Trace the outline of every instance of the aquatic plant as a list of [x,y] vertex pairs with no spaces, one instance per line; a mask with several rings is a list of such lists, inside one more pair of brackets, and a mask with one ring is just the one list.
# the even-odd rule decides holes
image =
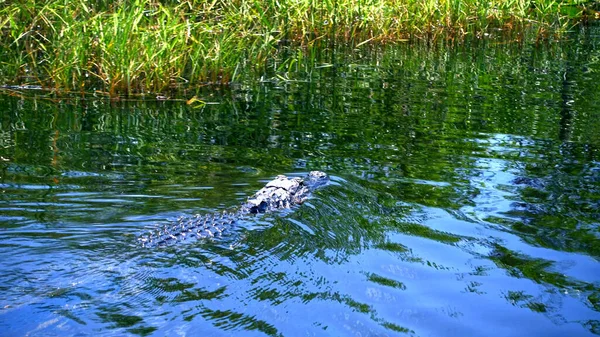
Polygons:
[[11,1],[3,0],[0,12],[0,82],[12,84],[35,83],[50,89],[81,92],[98,91],[112,96],[164,91],[181,85],[228,84],[242,74],[249,76],[259,73],[262,65],[285,45],[310,46],[323,43],[343,43],[358,46],[368,43],[387,43],[419,38],[433,39],[440,38],[482,37],[492,29],[508,32],[532,25],[544,39],[551,33],[560,32],[590,13],[583,0],[563,2],[552,0],[531,1],[527,0],[383,0],[236,0],[232,1],[212,0],[173,0],[97,1],[91,3],[84,1],[51,0],[43,2],[33,0]]

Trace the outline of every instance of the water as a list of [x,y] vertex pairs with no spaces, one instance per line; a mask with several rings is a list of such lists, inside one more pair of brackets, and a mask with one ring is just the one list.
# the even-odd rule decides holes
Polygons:
[[[0,98],[0,336],[166,335],[255,336],[590,336],[600,334],[600,109],[599,88],[600,30],[592,27],[574,33],[567,41],[547,46],[516,45],[493,40],[454,46],[402,45],[373,50],[365,47],[350,52],[327,47],[283,67],[274,63],[262,80],[202,93],[207,106],[188,106],[178,101],[112,101],[90,97],[57,98],[44,92],[19,94],[5,92]],[[291,211],[252,218],[239,222],[228,236],[214,241],[177,245],[162,250],[136,246],[136,238],[152,227],[185,214],[217,212],[237,206],[277,174],[301,175],[311,169],[329,172],[333,183],[315,193],[307,203]]]

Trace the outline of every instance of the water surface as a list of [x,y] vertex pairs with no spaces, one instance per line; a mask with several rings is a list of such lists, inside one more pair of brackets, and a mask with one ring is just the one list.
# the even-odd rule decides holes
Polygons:
[[[112,101],[91,97],[57,98],[45,92],[3,92],[0,99],[0,330],[3,336],[95,335],[332,336],[590,336],[600,334],[600,90],[600,31],[591,27],[573,33],[566,41],[550,45],[519,45],[491,39],[457,46],[408,44],[377,49],[326,48],[299,56],[302,51],[282,50],[281,57],[297,57],[293,63],[271,65],[261,81],[245,81],[227,89],[207,89],[201,97],[211,105],[190,107],[179,101]],[[217,212],[237,206],[277,174],[300,175],[317,169],[331,174],[332,183],[292,211],[246,218],[224,238],[157,249],[141,248],[135,239],[147,230],[182,215]]]

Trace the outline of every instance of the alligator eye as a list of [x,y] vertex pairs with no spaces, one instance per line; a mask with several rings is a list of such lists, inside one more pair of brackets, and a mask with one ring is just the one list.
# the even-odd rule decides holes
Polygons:
[[250,209],[250,212],[253,213],[265,213],[268,207],[268,206],[267,202],[263,201],[261,201],[260,204],[252,206]]

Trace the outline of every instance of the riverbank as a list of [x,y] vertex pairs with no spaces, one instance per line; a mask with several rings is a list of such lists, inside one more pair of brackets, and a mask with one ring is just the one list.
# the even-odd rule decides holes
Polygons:
[[319,44],[344,43],[355,46],[380,43],[392,43],[414,40],[484,38],[491,32],[509,35],[512,40],[523,39],[523,30],[534,31],[532,39],[547,39],[588,18],[593,18],[598,14],[580,2],[567,3],[550,0],[532,2],[528,0],[504,1],[451,0],[365,1],[260,0],[248,1],[161,1],[145,0],[109,2],[101,0],[92,5],[79,1],[52,0],[44,4],[31,0],[7,5],[0,9],[1,45],[0,84],[34,84],[65,92],[103,92],[112,97],[147,92],[159,92],[182,85],[229,84],[243,74],[260,74],[265,62],[287,45],[312,46]]

